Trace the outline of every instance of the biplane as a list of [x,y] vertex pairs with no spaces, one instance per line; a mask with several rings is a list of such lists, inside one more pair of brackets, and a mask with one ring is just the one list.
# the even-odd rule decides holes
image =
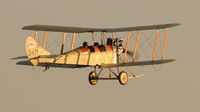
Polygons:
[[[43,71],[47,71],[51,67],[77,68],[84,67],[91,67],[94,69],[89,74],[88,78],[91,85],[97,84],[98,80],[117,79],[121,85],[125,85],[128,81],[128,79],[132,79],[140,77],[145,74],[134,75],[136,74],[129,74],[125,71],[120,71],[120,67],[138,66],[151,65],[158,65],[175,61],[174,59],[164,59],[166,46],[166,42],[168,37],[168,32],[170,28],[181,25],[177,23],[172,24],[165,24],[142,26],[129,27],[117,28],[95,28],[73,27],[56,26],[46,25],[34,25],[26,26],[21,29],[26,30],[30,30],[35,31],[35,35],[27,37],[25,43],[26,54],[33,67],[34,66],[40,66],[45,67]],[[149,60],[137,61],[137,51],[139,47],[138,44],[140,40],[141,32],[149,30],[155,33],[152,50],[152,55]],[[61,49],[59,54],[54,54],[49,51],[45,48],[47,37],[47,32],[58,32],[63,33],[61,44]],[[93,39],[93,44],[89,45],[86,41],[80,44],[79,46],[75,47],[75,42],[76,34],[83,34],[88,33],[92,35],[85,38]],[[159,30],[165,30],[162,48],[161,58],[156,60],[157,53],[157,49],[159,37]],[[122,32],[127,34],[126,41],[124,45],[122,38],[118,37],[114,37],[113,34],[118,32]],[[38,39],[38,32],[44,32],[43,37],[42,45],[39,45],[37,41]],[[68,51],[64,52],[65,48],[65,40],[67,39],[71,39],[70,47]],[[93,33],[99,33],[101,34],[100,38],[100,42],[94,40]],[[108,69],[106,76],[101,76],[102,69]],[[130,45],[130,39],[132,38],[135,43]],[[130,37],[132,32],[136,33],[134,37]],[[72,37],[67,38],[66,35],[70,33]],[[129,47],[133,47],[132,51],[133,52],[129,51]],[[113,36],[104,36],[109,33]],[[131,60],[127,60],[127,56],[129,56]],[[17,63],[22,65],[22,62]],[[115,71],[112,69],[118,69]]]

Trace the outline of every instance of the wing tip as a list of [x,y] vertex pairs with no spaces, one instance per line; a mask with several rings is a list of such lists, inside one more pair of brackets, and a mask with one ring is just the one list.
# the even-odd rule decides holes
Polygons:
[[34,27],[38,25],[31,25],[27,26],[24,26],[20,29],[25,30],[33,30],[33,26]]
[[169,24],[171,27],[174,27],[182,25],[181,23],[173,23]]
[[162,61],[164,62],[162,63],[168,63],[176,61],[176,59],[167,59]]

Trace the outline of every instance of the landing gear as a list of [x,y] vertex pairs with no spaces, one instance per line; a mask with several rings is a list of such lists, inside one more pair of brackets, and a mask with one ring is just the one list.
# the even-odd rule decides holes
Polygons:
[[92,71],[93,72],[90,72],[88,79],[89,79],[89,83],[92,85],[96,85],[98,81],[98,76],[96,72]]
[[114,73],[109,67],[110,75],[106,76],[101,76],[100,78],[100,75],[102,70],[102,68],[98,74],[95,67],[95,70],[91,72],[90,73],[88,79],[89,79],[89,83],[92,85],[96,85],[99,79],[100,80],[119,80],[119,82],[122,86],[123,85],[127,84],[129,78],[127,73],[124,71],[118,72],[118,74]]
[[122,71],[119,73],[119,75],[118,79],[121,85],[123,85],[127,84],[128,80],[128,76],[126,72]]

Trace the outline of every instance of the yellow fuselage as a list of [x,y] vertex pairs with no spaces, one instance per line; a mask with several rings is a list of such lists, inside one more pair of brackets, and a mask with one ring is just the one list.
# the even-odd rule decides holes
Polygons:
[[82,48],[78,48],[71,51],[65,53],[56,57],[46,56],[48,57],[40,57],[39,59],[39,63],[47,63],[64,64],[68,64],[81,65],[85,65],[92,66],[106,64],[115,64],[116,62],[116,54],[113,50],[111,51],[95,52],[90,52],[89,50],[87,51],[83,51]]

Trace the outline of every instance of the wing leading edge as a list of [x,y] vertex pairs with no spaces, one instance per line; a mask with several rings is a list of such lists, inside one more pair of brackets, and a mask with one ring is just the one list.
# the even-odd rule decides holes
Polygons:
[[93,28],[77,27],[68,27],[60,26],[44,25],[34,25],[26,26],[21,29],[26,30],[42,31],[59,32],[75,33],[79,33],[94,32],[117,32],[134,31],[151,30],[158,29],[162,29],[169,28],[181,25],[182,24],[176,23],[173,23],[169,24],[162,24],[156,25],[140,26],[129,27],[117,28]]

